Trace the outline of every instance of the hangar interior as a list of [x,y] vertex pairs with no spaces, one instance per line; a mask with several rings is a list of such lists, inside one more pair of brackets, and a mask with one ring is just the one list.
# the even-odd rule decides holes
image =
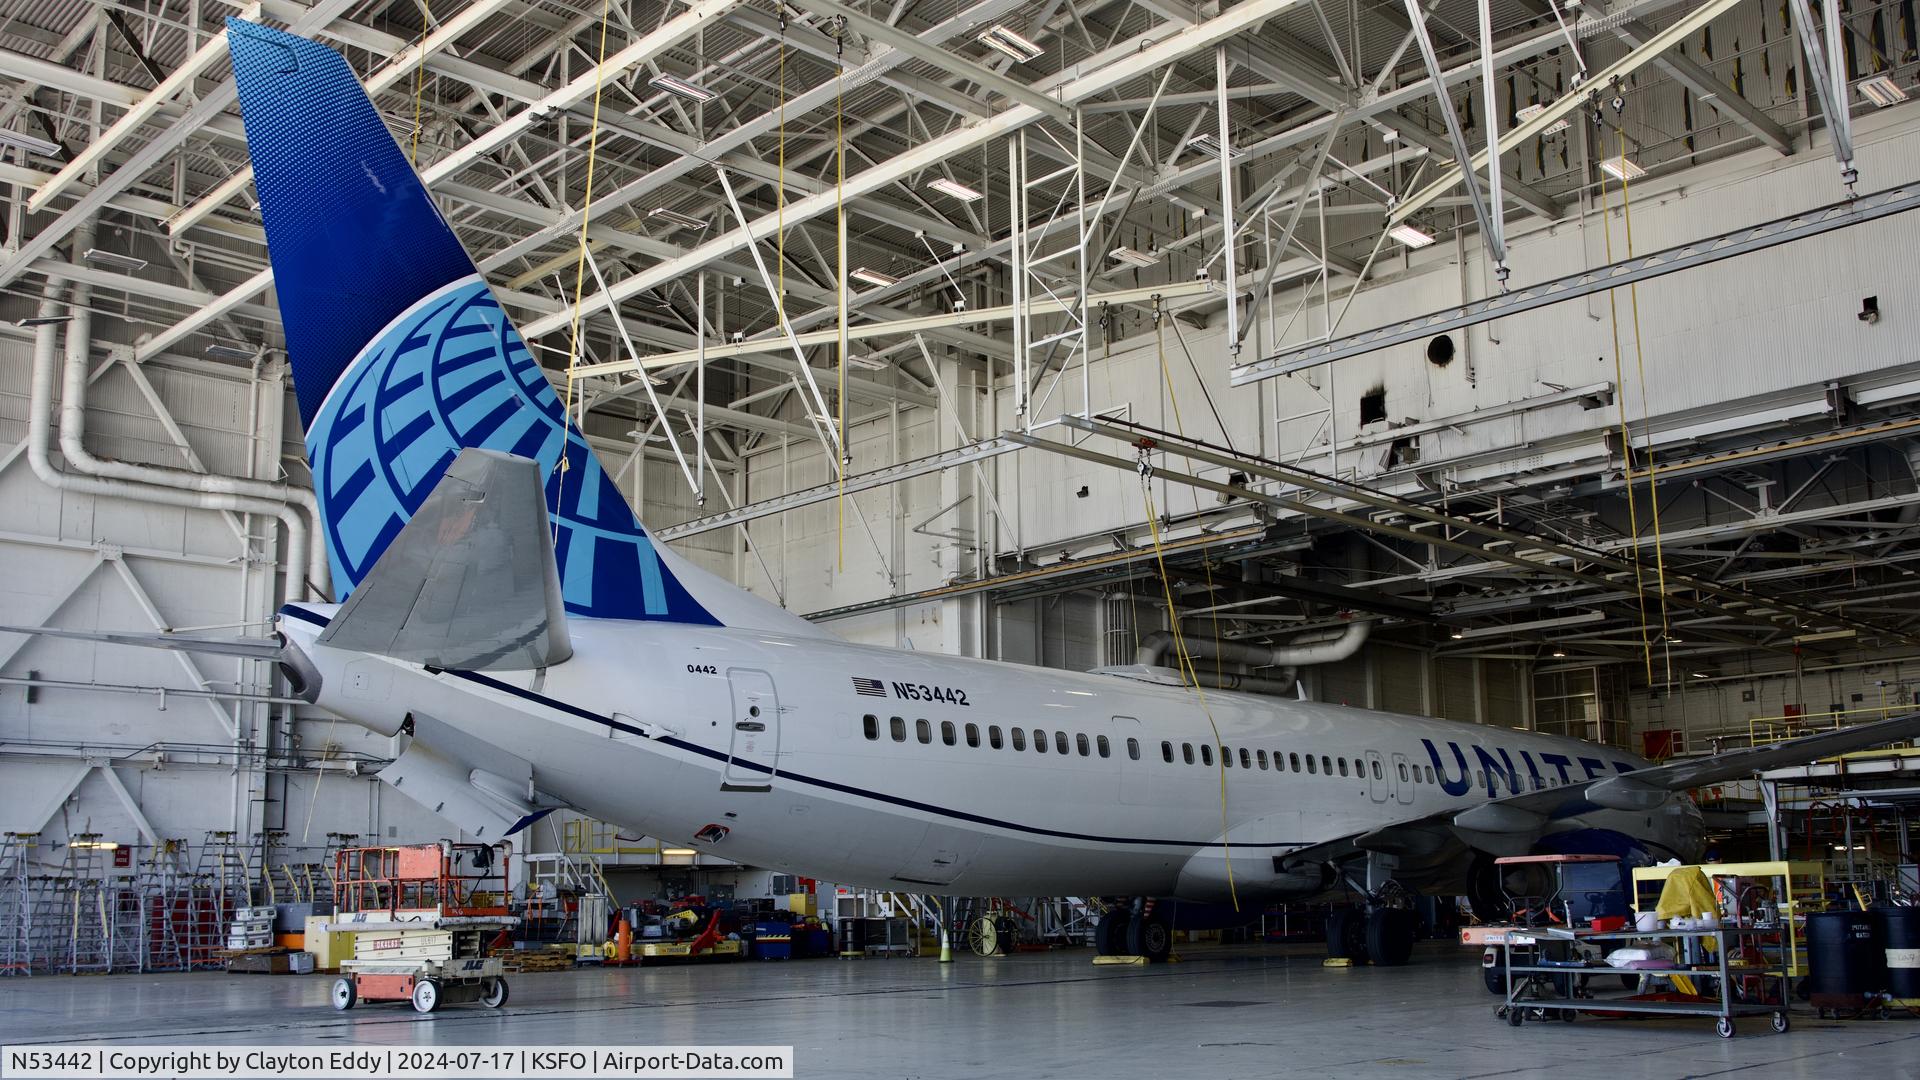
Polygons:
[[[1920,145],[1915,0],[1432,0],[983,0],[855,5],[837,0],[442,0],[0,0],[0,623],[83,635],[0,634],[0,824],[7,833],[7,973],[148,970],[139,946],[101,927],[43,964],[27,916],[30,879],[238,884],[248,907],[329,896],[339,850],[479,840],[378,778],[398,744],[307,703],[271,663],[85,639],[109,631],[270,636],[282,604],[336,595],[226,43],[230,15],[292,30],[343,54],[581,430],[653,536],[689,561],[854,643],[1076,671],[1146,664],[1203,687],[1582,738],[1665,763],[1911,714],[1920,678],[1920,353],[1915,352]],[[563,809],[517,835],[508,864],[524,901],[761,900],[833,921],[844,911],[952,924],[952,905],[742,865],[689,836],[638,837]],[[1719,783],[1694,794],[1728,857],[1815,860],[1837,893],[1894,902],[1916,892],[1909,757],[1895,748],[1862,765]],[[1089,942],[1097,898],[972,898],[973,922],[1027,940]],[[1270,913],[1315,927],[1325,904]]]

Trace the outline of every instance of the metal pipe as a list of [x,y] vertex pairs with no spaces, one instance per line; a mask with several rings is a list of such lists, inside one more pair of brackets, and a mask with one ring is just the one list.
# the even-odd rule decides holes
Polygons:
[[[127,465],[94,457],[83,445],[92,313],[85,306],[90,294],[86,286],[77,286],[72,294],[61,404],[60,449],[73,473],[54,468],[50,456],[53,385],[58,351],[58,324],[36,326],[29,420],[29,461],[38,478],[55,489],[186,508],[270,515],[282,520],[288,531],[287,598],[298,599],[308,596],[303,570],[309,551],[307,522],[290,500],[275,500],[239,494],[236,490],[188,490],[149,482],[149,473],[225,483],[234,479],[157,468]],[[56,287],[51,285],[39,311],[42,317],[55,317],[61,312]],[[76,250],[84,250],[84,243],[76,243]],[[88,229],[76,233],[83,239]]]
[[[1338,662],[1355,654],[1370,636],[1372,620],[1361,619],[1351,622],[1335,636],[1325,640],[1307,640],[1278,647],[1231,641],[1218,641],[1208,638],[1192,638],[1185,641],[1187,653],[1195,659],[1214,659],[1256,667],[1289,667]],[[1141,637],[1136,654],[1136,663],[1149,666],[1169,666],[1164,662],[1175,649],[1174,635],[1168,631],[1156,631]]]

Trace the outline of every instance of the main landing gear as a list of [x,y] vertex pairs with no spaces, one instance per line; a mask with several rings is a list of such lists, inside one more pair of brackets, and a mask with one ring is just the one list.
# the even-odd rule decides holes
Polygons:
[[1369,858],[1364,881],[1355,881],[1350,874],[1347,882],[1361,898],[1361,906],[1331,911],[1326,923],[1326,939],[1329,959],[1355,964],[1369,962],[1379,966],[1402,966],[1410,960],[1416,934],[1416,918],[1412,907],[1414,896],[1386,874],[1392,866],[1378,855]]
[[1169,910],[1150,899],[1135,899],[1117,905],[1106,912],[1096,924],[1095,940],[1098,954],[1104,956],[1138,956],[1153,962],[1165,961],[1172,953],[1172,929]]

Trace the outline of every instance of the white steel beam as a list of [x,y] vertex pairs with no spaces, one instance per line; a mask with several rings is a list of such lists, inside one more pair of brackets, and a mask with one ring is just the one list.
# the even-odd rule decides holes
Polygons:
[[[878,164],[848,179],[842,192],[828,191],[792,202],[780,216],[769,214],[703,244],[681,256],[646,269],[604,291],[585,297],[579,304],[581,316],[593,314],[627,298],[699,270],[706,263],[731,254],[772,234],[783,220],[789,227],[833,211],[839,198],[860,198],[907,178],[954,155],[1029,125],[1047,115],[1036,107],[1017,103],[1000,114],[968,124]],[[1277,13],[1296,5],[1302,0],[1248,0],[1213,18],[1184,28],[1143,47],[1133,41],[1086,61],[1087,72],[1057,87],[1061,103],[1072,106],[1174,61],[1253,31]],[[545,336],[569,325],[571,313],[561,313],[530,321],[523,330],[529,339]]]

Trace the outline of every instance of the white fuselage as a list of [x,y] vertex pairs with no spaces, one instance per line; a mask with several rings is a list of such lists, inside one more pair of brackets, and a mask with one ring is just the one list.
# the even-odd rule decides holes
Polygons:
[[[537,788],[590,816],[734,860],[851,885],[970,895],[1148,895],[1215,901],[1227,896],[1229,864],[1239,899],[1310,892],[1276,858],[1313,845],[1541,786],[1572,784],[1647,764],[1629,753],[1577,740],[1319,703],[1161,685],[1125,678],[912,652],[747,629],[570,619],[574,657],[544,672],[452,673],[315,643],[333,606],[288,607],[280,626],[322,675],[317,704],[347,719],[391,731],[407,713],[426,713],[531,764]],[[1553,829],[1612,829],[1661,854],[1690,855],[1699,842],[1699,816],[1685,798],[1655,812],[1597,810],[1556,821]],[[726,829],[719,842],[693,841],[709,825]]]

